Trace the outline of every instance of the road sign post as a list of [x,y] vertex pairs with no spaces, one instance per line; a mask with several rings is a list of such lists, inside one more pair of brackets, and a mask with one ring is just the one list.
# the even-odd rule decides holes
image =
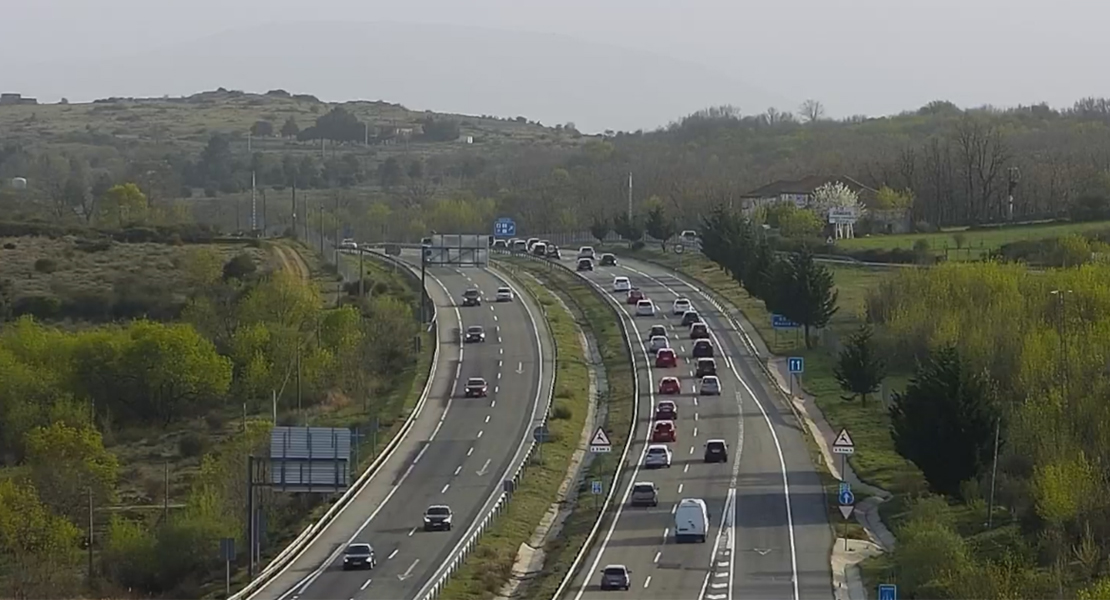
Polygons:
[[880,584],[878,587],[878,600],[897,600],[897,586],[894,584]]
[[851,454],[854,454],[854,442],[847,429],[842,428],[835,439],[832,446],[832,453],[841,455],[840,468],[840,477],[841,481],[846,481],[846,457]]
[[804,357],[790,357],[787,359],[788,365],[788,369],[790,376],[790,393],[793,398],[794,392],[794,383],[795,379],[799,379],[799,387],[800,385],[800,377],[804,370]]
[[591,440],[590,447],[590,451],[593,453],[607,453],[611,451],[611,443],[606,433],[602,427],[599,426]]

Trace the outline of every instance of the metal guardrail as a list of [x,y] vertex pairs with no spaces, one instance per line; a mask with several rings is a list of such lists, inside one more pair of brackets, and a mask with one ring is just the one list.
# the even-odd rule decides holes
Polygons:
[[[301,556],[304,552],[363,489],[386,461],[390,458],[412,428],[426,403],[432,387],[439,356],[439,345],[437,340],[433,353],[428,379],[416,405],[397,434],[389,443],[378,458],[374,460],[356,481],[328,510],[318,521],[304,530],[289,544],[250,582],[242,589],[229,597],[229,600],[244,600],[255,593],[286,569],[289,564]],[[433,302],[428,332],[438,325],[438,315]],[[400,261],[395,261],[412,273],[413,267]],[[394,259],[380,255],[390,260]]]
[[[469,531],[452,552],[453,557],[433,575],[434,582],[425,585],[421,592],[430,586],[427,592],[417,596],[422,600],[432,600],[437,598],[447,584],[451,576],[464,564],[465,560],[475,549],[482,536],[507,507],[511,501],[512,493],[503,490],[498,496],[493,506],[476,526],[472,524]],[[511,478],[513,491],[517,487],[537,446],[537,442],[533,438],[523,458],[516,468]],[[554,392],[554,371],[552,377],[552,384],[548,392],[542,422],[545,427],[549,419]],[[507,284],[506,278],[500,270],[490,267],[490,272]],[[552,344],[555,349],[552,365],[558,365],[558,348]],[[536,299],[537,306],[542,310],[540,302]],[[528,430],[527,435],[531,436],[532,432]]]

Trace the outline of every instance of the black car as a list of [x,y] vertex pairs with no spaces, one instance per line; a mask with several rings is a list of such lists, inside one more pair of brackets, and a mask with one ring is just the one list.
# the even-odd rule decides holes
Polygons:
[[577,271],[581,272],[586,271],[594,271],[593,263],[590,259],[586,258],[578,260],[577,267]]
[[374,550],[371,545],[363,543],[358,543],[354,544],[350,544],[346,549],[343,556],[343,570],[360,569],[372,569],[376,567],[376,556]]
[[728,462],[728,449],[725,440],[713,439],[707,442],[705,446],[704,457],[704,462],[708,463],[723,462]]
[[683,313],[681,324],[688,327],[694,323],[700,322],[701,319],[697,312],[692,310],[690,310]]
[[615,255],[610,253],[606,253],[601,256],[600,261],[601,266],[617,266],[617,261]]
[[710,358],[714,356],[714,350],[711,342],[707,339],[699,339],[694,344],[692,354],[694,358]]
[[463,295],[463,306],[479,306],[481,303],[481,296],[479,290],[471,288],[465,291]]
[[713,358],[699,358],[696,363],[695,376],[699,378],[709,375],[716,375],[717,371],[715,361]]
[[435,505],[428,507],[424,515],[424,531],[450,531],[452,526],[452,513],[450,507],[445,505]]
[[474,325],[468,327],[466,331],[464,341],[467,343],[480,343],[485,341],[485,334],[483,326]]

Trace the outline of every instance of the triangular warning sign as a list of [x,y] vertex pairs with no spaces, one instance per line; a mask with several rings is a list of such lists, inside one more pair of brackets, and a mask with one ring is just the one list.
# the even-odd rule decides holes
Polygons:
[[610,446],[611,443],[608,437],[603,428],[599,427],[596,431],[591,441],[591,446]]
[[846,429],[841,429],[835,440],[833,444],[834,447],[854,447],[854,443],[850,435]]

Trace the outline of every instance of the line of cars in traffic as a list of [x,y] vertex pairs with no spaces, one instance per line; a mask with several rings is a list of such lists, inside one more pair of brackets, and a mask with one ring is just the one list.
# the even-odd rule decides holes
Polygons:
[[[694,377],[698,380],[693,392],[698,396],[719,396],[722,392],[715,359],[715,352],[708,327],[687,297],[673,300],[670,312],[687,331],[687,336],[693,342],[690,359],[694,360]],[[674,454],[668,445],[677,442],[677,422],[680,411],[675,399],[664,398],[657,401],[653,411],[648,446],[644,452],[642,466],[644,470],[671,468]],[[705,543],[710,525],[708,509],[703,498],[682,498],[674,508],[674,542]],[[672,346],[667,326],[663,324],[652,324],[646,333],[647,343],[645,348],[658,370],[678,368],[677,354]],[[626,276],[616,276],[612,284],[613,293],[624,293],[626,304],[635,305],[634,316],[653,318],[658,314],[655,304]],[[631,583],[631,572],[625,564],[609,564],[601,570],[600,589],[605,590],[629,590]],[[651,480],[640,480],[633,483],[628,503],[632,507],[659,507],[659,487]],[[729,459],[728,443],[722,439],[710,439],[705,443],[702,459],[704,463],[727,463]],[[681,378],[664,374],[658,381],[657,396],[679,396],[682,392]]]

